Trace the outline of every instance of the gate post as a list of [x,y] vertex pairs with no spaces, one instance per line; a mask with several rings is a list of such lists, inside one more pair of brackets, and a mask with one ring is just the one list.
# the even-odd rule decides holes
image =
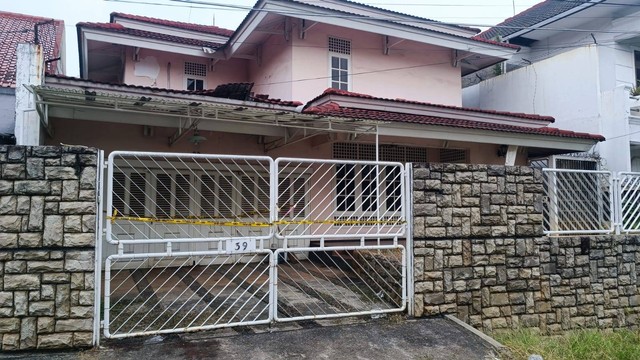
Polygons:
[[413,172],[411,163],[407,163],[405,166],[405,201],[406,207],[405,211],[406,215],[406,252],[407,275],[406,280],[408,303],[408,316],[414,316],[414,260],[413,237]]
[[103,207],[104,187],[104,171],[105,167],[103,150],[98,150],[96,168],[96,220],[95,243],[95,266],[94,281],[95,285],[94,290],[94,312],[93,335],[93,347],[99,346],[100,340],[101,316],[101,312],[102,266],[102,253],[103,231],[104,211]]

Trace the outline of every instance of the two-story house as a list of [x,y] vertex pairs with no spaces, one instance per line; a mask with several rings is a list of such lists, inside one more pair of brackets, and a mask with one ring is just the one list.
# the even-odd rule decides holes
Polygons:
[[637,18],[639,9],[636,4],[615,2],[606,0],[590,1],[559,1],[547,0],[511,18],[478,35],[486,39],[498,39],[521,47],[521,51],[502,66],[506,73],[463,89],[463,102],[465,106],[506,111],[538,112],[553,116],[558,126],[576,131],[593,132],[604,135],[607,139],[579,159],[557,159],[547,165],[554,167],[566,167],[592,169],[597,167],[617,171],[640,171],[640,108],[630,92],[638,86],[640,79],[640,45]]
[[[195,145],[200,152],[280,155],[289,153],[324,158],[336,157],[345,142],[358,143],[365,147],[379,144],[382,152],[386,147],[401,149],[402,156],[381,155],[388,160],[499,163],[525,163],[529,157],[588,150],[601,137],[560,130],[547,126],[554,121],[552,117],[461,107],[461,76],[508,59],[519,50],[519,46],[496,42],[476,36],[478,30],[444,24],[348,1],[334,0],[322,4],[300,1],[260,0],[235,31],[118,13],[112,13],[110,23],[81,23],[77,25],[82,79],[48,76],[44,86],[33,90],[46,110],[47,122],[54,130],[41,142],[87,144],[107,150],[124,149],[192,152]],[[191,143],[186,135],[196,132],[208,140]],[[357,149],[339,156],[362,158]]]

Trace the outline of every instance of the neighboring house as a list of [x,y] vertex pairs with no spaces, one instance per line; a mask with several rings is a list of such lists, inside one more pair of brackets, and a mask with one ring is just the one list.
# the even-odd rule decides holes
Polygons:
[[42,46],[46,69],[47,73],[58,74],[64,74],[64,21],[21,14],[0,11],[0,143],[11,142],[15,131],[16,73],[17,53],[16,49],[19,43],[33,43],[37,40]]
[[[599,162],[602,168],[617,171],[640,171],[640,103],[630,97],[630,90],[640,83],[640,25],[637,21],[640,11],[637,4],[623,4],[610,0],[590,1],[563,1],[547,0],[511,18],[478,35],[486,39],[498,39],[521,47],[521,51],[505,63],[506,73],[463,89],[463,105],[472,107],[548,114],[557,119],[556,125],[576,131],[600,133],[608,139],[583,156]],[[566,163],[549,163],[549,166],[593,168],[593,162],[587,161]]]

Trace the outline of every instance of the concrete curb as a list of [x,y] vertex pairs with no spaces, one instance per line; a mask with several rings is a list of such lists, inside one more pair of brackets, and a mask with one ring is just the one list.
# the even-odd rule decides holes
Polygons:
[[444,315],[446,319],[451,321],[480,338],[487,343],[497,351],[500,352],[504,351],[508,348],[491,337],[480,331],[476,329],[470,325],[459,319],[453,315]]

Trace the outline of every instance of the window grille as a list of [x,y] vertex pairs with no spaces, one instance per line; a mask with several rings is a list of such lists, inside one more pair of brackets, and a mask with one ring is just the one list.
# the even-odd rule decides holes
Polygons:
[[563,158],[558,158],[554,160],[556,160],[555,167],[558,169],[562,169],[585,170],[598,170],[598,164],[596,161],[590,160],[569,159]]
[[186,62],[184,63],[185,67],[185,70],[184,68],[185,75],[191,75],[195,76],[206,77],[207,75],[207,66],[206,64],[191,62]]
[[444,163],[468,163],[468,150],[462,149],[440,149],[439,154],[439,162]]
[[338,53],[341,54],[346,55],[350,55],[351,53],[351,41],[349,40],[342,39],[333,37],[329,37],[328,46],[330,52]]
[[[398,145],[380,145],[380,161],[407,162],[428,162],[428,149],[424,147],[417,147]],[[333,159],[375,161],[376,159],[376,153],[375,144],[361,143],[333,143]]]

